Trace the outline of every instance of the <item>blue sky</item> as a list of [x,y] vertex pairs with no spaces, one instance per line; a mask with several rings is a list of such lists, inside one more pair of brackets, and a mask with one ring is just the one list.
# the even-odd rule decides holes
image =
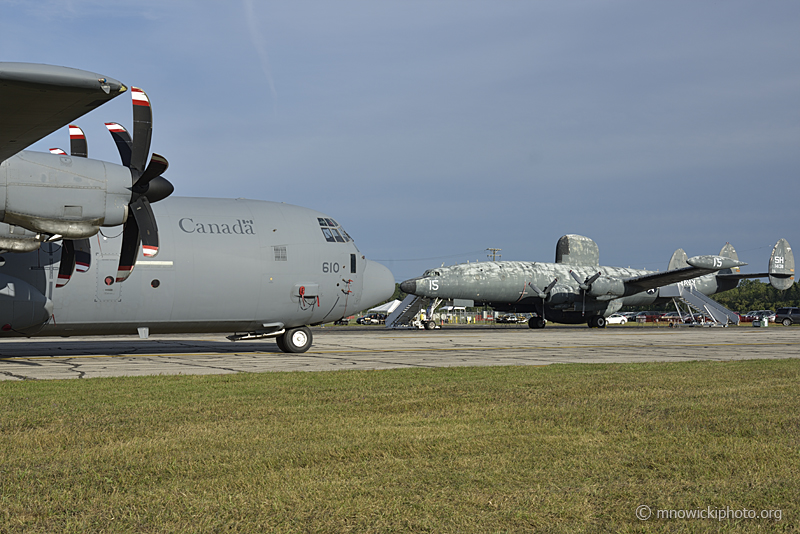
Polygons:
[[[342,222],[363,253],[388,265],[399,282],[438,265],[486,259],[486,247],[502,248],[502,259],[553,261],[556,240],[567,232],[590,236],[599,244],[602,264],[665,269],[672,252],[680,246],[690,255],[716,253],[729,240],[754,270],[764,270],[773,244],[781,237],[800,244],[797,206],[800,195],[800,3],[785,1],[749,2],[725,1],[459,2],[320,2],[56,1],[35,3],[0,0],[0,60],[64,65],[101,73],[145,89],[152,100],[155,120],[152,149],[170,159],[169,177],[180,196],[243,197],[287,202],[317,209]],[[102,122],[131,123],[130,99],[125,95],[77,121],[87,133],[91,157],[118,162],[115,147]],[[36,150],[68,145],[66,128],[35,145]]]

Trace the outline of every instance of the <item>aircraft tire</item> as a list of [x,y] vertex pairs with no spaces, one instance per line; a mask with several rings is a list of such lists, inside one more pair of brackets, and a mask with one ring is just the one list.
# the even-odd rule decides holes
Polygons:
[[287,352],[287,351],[283,342],[283,333],[275,338],[276,339],[276,343],[279,349],[283,352]]
[[434,330],[436,325],[434,321],[428,321],[424,323],[424,328],[427,330]]
[[285,352],[290,353],[302,353],[307,351],[310,347],[312,343],[312,335],[310,329],[305,326],[297,328],[289,329],[281,336],[278,339],[279,348]]
[[788,318],[784,318],[782,322],[783,326],[791,326],[792,324],[792,320]]
[[546,323],[544,319],[540,317],[531,317],[528,322],[529,328],[534,329],[541,329],[545,327]]
[[596,316],[595,321],[595,327],[600,328],[605,328],[606,326],[606,321],[605,317],[601,316]]

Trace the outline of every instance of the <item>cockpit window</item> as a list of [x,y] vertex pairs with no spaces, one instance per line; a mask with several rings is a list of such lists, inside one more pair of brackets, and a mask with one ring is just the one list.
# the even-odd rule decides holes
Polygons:
[[339,226],[337,222],[330,218],[326,218],[318,217],[317,219],[323,234],[327,242],[336,242],[343,243],[352,242],[353,240],[345,230]]

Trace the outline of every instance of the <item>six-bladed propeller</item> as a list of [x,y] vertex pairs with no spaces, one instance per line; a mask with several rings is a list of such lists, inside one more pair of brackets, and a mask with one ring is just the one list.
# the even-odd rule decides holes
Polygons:
[[[56,287],[62,287],[68,283],[76,269],[80,272],[88,271],[91,261],[91,253],[89,238],[74,240],[62,239],[62,251]],[[73,157],[88,157],[88,147],[84,132],[77,126],[69,125],[70,145],[70,152]],[[51,153],[66,155],[65,151],[60,148],[49,149]]]
[[133,87],[132,92],[134,127],[133,140],[123,127],[116,123],[105,123],[118,149],[123,165],[130,169],[132,177],[132,191],[128,219],[124,225],[122,246],[116,281],[121,282],[127,279],[134,266],[141,242],[144,256],[153,258],[158,252],[159,242],[157,225],[150,203],[166,198],[174,189],[171,183],[160,175],[169,168],[166,158],[154,153],[146,166],[152,134],[152,112],[149,99],[143,90]]
[[[173,185],[161,175],[167,170],[169,164],[164,157],[154,153],[148,162],[152,131],[152,112],[149,99],[142,89],[133,87],[132,91],[134,130],[133,140],[124,127],[116,123],[105,123],[118,149],[124,167],[128,167],[132,175],[131,197],[128,209],[128,216],[123,229],[123,238],[116,281],[121,282],[128,278],[133,268],[141,244],[144,257],[153,257],[158,253],[159,241],[156,220],[150,204],[166,198],[174,191]],[[57,287],[62,287],[68,282],[75,269],[82,273],[89,269],[91,257],[89,239],[73,240],[64,239],[62,243],[62,254]],[[72,157],[88,157],[88,147],[84,133],[79,127],[70,124],[70,148]],[[66,155],[64,150],[53,148],[50,153]]]

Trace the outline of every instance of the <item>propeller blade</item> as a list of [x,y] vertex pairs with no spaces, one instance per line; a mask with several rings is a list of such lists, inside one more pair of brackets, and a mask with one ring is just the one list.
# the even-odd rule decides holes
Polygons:
[[139,234],[142,244],[142,252],[145,257],[153,257],[157,255],[159,246],[158,231],[155,217],[149,202],[146,197],[142,196],[130,205],[131,211],[138,226]]
[[87,272],[91,265],[91,253],[90,240],[86,237],[85,239],[73,240],[75,250],[76,268],[77,272]]
[[63,149],[57,148],[50,148],[49,151],[50,153],[58,155],[67,155],[67,154]]
[[534,283],[530,282],[529,282],[528,286],[529,285],[540,299],[545,299],[547,295],[546,294],[546,293],[539,289]]
[[558,278],[555,278],[545,289],[544,291],[540,290],[536,285],[531,282],[529,285],[532,288],[539,298],[543,299],[543,300],[547,298],[555,285],[558,281]]
[[587,286],[591,286],[602,274],[601,272],[597,272],[596,274],[591,277],[586,279],[585,283]]
[[130,167],[136,170],[140,176],[144,172],[150,148],[152,132],[152,112],[149,99],[144,91],[140,88],[132,87],[133,118],[134,122],[133,131],[133,141],[131,162]]
[[547,287],[545,290],[545,294],[548,294],[548,296],[558,281],[558,278],[555,278]]
[[73,157],[79,157],[88,158],[88,144],[84,133],[82,129],[75,125],[69,125],[70,145],[70,152]]
[[140,242],[139,229],[135,217],[129,217],[128,221],[124,224],[123,238],[116,281],[121,282],[125,281],[130,275],[135,264]]
[[570,270],[570,275],[578,282],[580,289],[584,290],[584,291],[588,289],[588,285],[582,280],[580,278],[574,271]]
[[60,264],[56,288],[64,287],[69,281],[75,269],[76,263],[76,258],[74,245],[72,240],[66,239],[62,241]]
[[166,171],[169,165],[168,161],[161,155],[154,153],[147,167],[136,183],[136,185],[144,189],[153,179],[159,176]]
[[131,167],[132,147],[132,142],[129,134],[124,127],[117,123],[105,123],[114,140],[119,152],[123,166],[127,167]]

